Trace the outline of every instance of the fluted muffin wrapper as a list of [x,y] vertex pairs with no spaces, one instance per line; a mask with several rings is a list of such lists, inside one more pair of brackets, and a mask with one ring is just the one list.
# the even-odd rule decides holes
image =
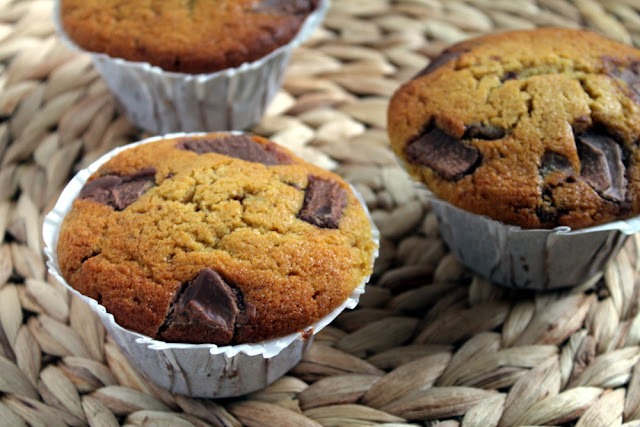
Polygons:
[[640,231],[640,216],[605,224],[576,230],[563,226],[552,229],[524,229],[494,220],[486,216],[470,213],[441,200],[428,191],[427,197],[438,220],[441,235],[456,258],[468,267],[491,281],[507,287],[537,290],[557,289],[579,285],[600,273],[609,261],[614,258],[630,235]]
[[[220,346],[212,344],[188,344],[163,342],[124,328],[117,324],[113,316],[95,300],[82,294],[69,285],[62,276],[57,257],[57,245],[60,228],[64,218],[71,209],[73,202],[88,179],[103,164],[120,152],[132,147],[157,140],[197,135],[202,133],[175,133],[150,138],[114,149],[75,175],[62,192],[54,207],[45,217],[43,227],[43,236],[49,272],[72,293],[79,297],[97,313],[105,328],[122,350],[134,367],[152,381],[170,391],[194,397],[216,398],[237,396],[260,389],[278,379],[299,362],[310,345],[314,335],[334,320],[343,310],[355,308],[370,276],[365,277],[361,283],[340,306],[323,318],[299,332],[282,337],[256,343]],[[379,244],[379,233],[360,194],[352,187],[354,193],[368,216],[374,241]],[[378,255],[377,249],[372,258],[372,263]]]
[[54,18],[58,32],[65,43],[74,49],[90,54],[95,67],[121,104],[128,119],[134,124],[154,134],[161,134],[173,132],[185,132],[247,129],[260,121],[269,104],[281,86],[292,50],[309,38],[322,21],[329,6],[329,0],[321,0],[316,10],[309,14],[296,35],[291,41],[256,61],[245,63],[240,66],[206,74],[194,74],[169,72],[147,63],[129,61],[104,54],[87,51],[76,45],[65,33],[60,16],[60,0],[56,0]]

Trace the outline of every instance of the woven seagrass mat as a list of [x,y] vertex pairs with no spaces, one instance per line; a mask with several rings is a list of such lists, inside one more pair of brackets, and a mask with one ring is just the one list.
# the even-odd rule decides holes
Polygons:
[[640,45],[640,0],[335,0],[324,24],[308,43],[294,53],[285,82],[262,122],[252,130],[286,145],[303,156],[348,178],[362,193],[383,236],[373,279],[356,310],[344,313],[318,335],[305,359],[282,379],[263,390],[241,398],[218,400],[193,399],[163,391],[137,374],[105,332],[95,315],[80,301],[69,296],[46,272],[40,234],[42,219],[71,175],[114,147],[147,136],[127,122],[86,55],[69,51],[56,37],[51,19],[52,0],[21,1],[1,0],[0,5],[0,219],[0,411],[0,425],[64,426],[103,425],[235,426],[239,425],[350,426],[382,425],[499,426],[523,425],[640,426],[640,285],[640,239],[635,235],[601,276],[573,290],[538,294],[508,291],[473,275],[452,257],[438,236],[436,220],[389,151],[385,127],[386,104],[390,94],[448,44],[488,31],[547,26],[588,27],[624,42]]

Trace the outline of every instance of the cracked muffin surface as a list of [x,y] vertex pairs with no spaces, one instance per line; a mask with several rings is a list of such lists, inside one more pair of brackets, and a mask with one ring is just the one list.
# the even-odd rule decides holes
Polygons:
[[318,7],[318,0],[297,0],[293,1],[277,0],[133,0],[61,0],[60,13],[63,28],[71,40],[84,49],[131,61],[146,62],[168,71],[188,73],[209,73],[257,60],[292,40],[300,28],[306,17]]
[[221,345],[261,341],[299,331],[325,316],[342,303],[371,272],[376,247],[368,216],[347,183],[338,176],[301,160],[285,149],[261,137],[246,135],[209,134],[154,141],[126,149],[101,166],[84,185],[61,227],[57,253],[63,277],[72,287],[102,304],[121,326],[167,342],[210,343]]
[[637,215],[640,211],[640,182],[638,142],[640,138],[640,50],[603,37],[591,31],[546,28],[494,34],[464,41],[447,49],[412,80],[402,85],[392,96],[388,110],[388,131],[392,147],[412,176],[425,184],[439,198],[467,211],[526,228],[552,228],[563,225],[581,228]]

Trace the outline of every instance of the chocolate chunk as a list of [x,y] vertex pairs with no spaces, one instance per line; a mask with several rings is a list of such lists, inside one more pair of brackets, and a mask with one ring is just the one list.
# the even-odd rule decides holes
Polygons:
[[434,128],[415,139],[408,144],[405,152],[407,160],[411,163],[430,167],[440,174],[446,179],[451,180],[456,180],[473,172],[481,163],[482,157],[477,148],[466,144],[462,141],[447,134],[438,128]]
[[463,139],[470,139],[474,138],[488,140],[495,140],[503,138],[507,132],[503,129],[495,126],[485,125],[471,125],[466,127],[466,130]]
[[240,159],[269,165],[288,164],[291,160],[289,156],[279,151],[274,144],[263,145],[255,141],[247,135],[230,135],[216,138],[205,138],[183,139],[176,146],[176,148],[195,152],[199,154],[214,153],[225,155]]
[[298,216],[302,220],[319,227],[335,229],[338,228],[340,218],[345,207],[347,195],[345,191],[337,182],[327,180],[311,175],[309,178],[309,183],[305,191],[305,196],[302,208]]
[[501,82],[504,82],[510,80],[516,80],[518,79],[518,75],[517,73],[513,71],[511,71],[504,73],[504,74],[501,78]]
[[544,186],[542,190],[542,204],[535,208],[535,213],[541,223],[557,223],[559,217],[566,214],[566,210],[557,207],[553,196],[553,192],[556,186]]
[[[546,151],[542,157],[541,161],[540,174],[546,184],[542,189],[542,203],[534,211],[541,223],[553,223],[557,222],[558,218],[566,212],[557,206],[553,195],[555,188],[575,179],[576,174],[568,158],[558,153],[551,151]],[[559,173],[562,175],[553,177],[550,179],[545,179],[548,174]]]
[[619,202],[624,201],[626,194],[626,189],[627,181],[625,177],[625,167],[622,161],[622,151],[619,145],[611,138],[607,136],[595,134],[584,134],[576,137],[578,144],[578,154],[580,158],[582,169],[581,174],[584,179],[604,198]]
[[79,198],[92,200],[102,204],[108,205],[113,204],[113,189],[122,183],[124,181],[119,176],[113,175],[105,175],[86,183],[82,188],[79,194]]
[[459,49],[451,48],[444,51],[438,56],[433,59],[425,68],[416,74],[413,78],[414,79],[424,76],[430,73],[449,62],[456,59],[463,54],[469,50],[467,49]]
[[572,124],[573,134],[582,134],[586,132],[593,127],[593,123],[592,119],[590,115],[582,115],[575,118]]
[[557,215],[558,217],[556,210],[552,208],[551,210],[546,210],[543,208],[539,207],[534,211],[536,215],[541,223],[555,222],[557,219]]
[[188,325],[198,325],[213,329],[217,329],[220,334],[227,336],[229,341],[233,335],[236,321],[240,311],[237,293],[222,278],[219,274],[210,268],[204,268],[194,280],[185,284],[165,322],[167,329],[172,327]]
[[550,151],[548,151],[543,154],[541,165],[540,172],[543,177],[551,173],[558,172],[562,172],[569,175],[574,173],[573,168],[568,158],[560,154]]
[[304,15],[313,11],[316,7],[314,2],[303,0],[262,0],[253,10],[254,12],[267,13],[271,13],[281,15]]
[[106,175],[95,179],[85,184],[81,190],[79,196],[80,199],[92,200],[102,204],[110,206],[116,210],[121,211],[134,202],[151,187],[155,184],[155,168],[146,168],[134,174],[121,176],[115,175]]
[[222,345],[232,342],[237,327],[250,323],[256,315],[256,308],[253,304],[246,302],[240,290],[211,268],[204,268],[193,280],[183,285],[172,304],[164,323],[159,332],[164,340],[189,342],[191,336],[196,342],[207,342]]
[[640,103],[640,61],[635,61],[628,64],[621,65],[615,58],[604,58],[605,66],[610,74],[626,83],[626,84],[631,91],[631,95],[635,101]]

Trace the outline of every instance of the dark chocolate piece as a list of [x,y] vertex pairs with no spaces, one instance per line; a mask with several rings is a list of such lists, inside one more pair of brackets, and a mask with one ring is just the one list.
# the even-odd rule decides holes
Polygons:
[[109,205],[113,203],[113,196],[112,192],[114,188],[121,184],[123,181],[121,177],[114,175],[105,175],[86,183],[82,188],[79,194],[79,199],[88,199],[102,204]]
[[542,204],[535,208],[535,213],[542,224],[554,222],[565,212],[556,206],[553,194],[555,188],[565,182],[575,179],[576,174],[568,158],[561,154],[551,151],[546,151],[542,157],[541,161],[540,174],[544,181],[548,174],[559,173],[563,175],[549,180],[551,185],[545,185],[542,189]]
[[424,76],[430,73],[449,62],[456,59],[463,54],[469,50],[467,49],[463,49],[457,50],[454,48],[445,50],[438,56],[431,60],[429,64],[422,70],[416,74],[413,78],[414,79]]
[[551,173],[558,172],[562,172],[569,175],[574,173],[573,168],[568,158],[560,154],[550,151],[548,151],[543,154],[541,165],[540,172],[543,177]]
[[453,137],[444,132],[438,128],[434,128],[420,136],[416,139],[408,144],[405,152],[407,160],[411,163],[430,167],[440,174],[446,179],[451,180],[456,180],[473,172],[481,163],[482,157],[478,149],[470,145],[466,144],[461,140]]
[[195,279],[185,285],[185,289],[180,293],[166,322],[168,328],[177,325],[187,325],[198,324],[227,331],[233,336],[236,319],[240,312],[238,304],[238,297],[236,293],[222,278],[219,274],[210,268],[204,268]]
[[542,204],[535,208],[535,212],[541,223],[557,223],[558,219],[564,215],[566,215],[568,211],[566,209],[558,207],[555,202],[553,194],[554,190],[559,186],[551,185],[547,185],[542,188]]
[[582,115],[575,118],[572,124],[573,134],[582,134],[586,132],[593,127],[593,123],[592,119],[590,115]]
[[210,268],[204,268],[193,280],[183,285],[175,299],[160,331],[160,335],[171,341],[178,338],[185,341],[184,334],[189,332],[198,335],[202,340],[219,344],[227,344],[231,342],[237,328],[250,322],[256,315],[256,308],[253,304],[246,302],[240,290],[232,284],[224,280],[221,275]]
[[510,80],[516,80],[518,79],[518,75],[517,73],[513,71],[509,71],[504,74],[501,79],[501,82],[504,82]]
[[115,175],[106,175],[95,179],[85,184],[81,190],[79,196],[80,199],[86,199],[110,206],[116,210],[121,211],[134,202],[151,187],[155,184],[155,174],[156,172],[154,168],[146,168],[134,174],[121,176]]
[[291,162],[289,156],[277,150],[276,145],[264,145],[257,142],[247,135],[230,135],[216,138],[205,138],[183,139],[176,146],[176,148],[195,152],[199,154],[214,153],[225,155],[244,160],[270,165],[287,164]]
[[470,139],[474,138],[488,140],[495,140],[503,138],[507,132],[505,130],[499,127],[487,125],[479,125],[471,125],[467,126],[463,139]]
[[302,0],[262,0],[253,10],[254,12],[267,13],[271,13],[281,15],[305,15],[313,11],[315,7],[315,3]]
[[622,161],[622,151],[619,145],[611,138],[607,136],[595,134],[584,134],[576,137],[578,144],[578,152],[582,167],[581,175],[602,197],[611,200],[618,202],[624,201],[626,194],[626,189],[627,181],[625,177],[625,167]]
[[302,208],[298,216],[302,220],[319,227],[335,229],[338,228],[340,218],[346,205],[347,195],[345,191],[337,182],[327,180],[311,175],[309,178],[309,183],[305,191],[305,196]]
[[610,74],[626,83],[628,87],[631,91],[631,95],[636,102],[640,102],[640,61],[635,61],[625,65],[619,65],[614,58],[605,58],[605,66],[607,67]]
[[541,223],[545,223],[558,221],[557,220],[557,214],[556,209],[552,207],[551,210],[545,210],[545,209],[541,207],[537,207],[536,209],[535,207],[535,213]]

